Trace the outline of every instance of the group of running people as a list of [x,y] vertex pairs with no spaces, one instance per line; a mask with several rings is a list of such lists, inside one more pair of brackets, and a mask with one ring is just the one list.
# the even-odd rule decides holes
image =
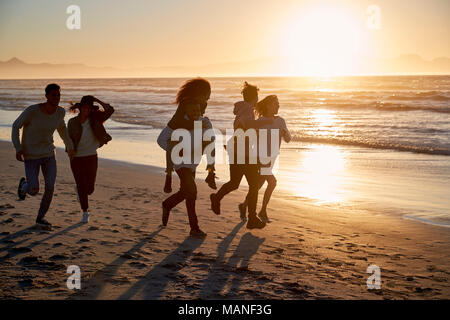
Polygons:
[[[98,164],[97,149],[112,139],[105,129],[103,124],[115,112],[113,107],[92,96],[83,96],[80,102],[71,106],[69,110],[79,114],[69,120],[66,128],[64,119],[66,110],[59,106],[61,88],[56,84],[50,84],[45,88],[46,102],[30,106],[24,110],[12,125],[12,139],[16,152],[16,160],[25,162],[25,176],[20,179],[17,192],[20,199],[24,200],[27,195],[36,195],[39,191],[39,172],[42,168],[45,184],[45,188],[36,220],[38,226],[51,227],[50,223],[44,218],[52,200],[56,176],[56,164],[53,139],[54,130],[57,130],[65,145],[76,184],[75,190],[82,210],[82,222],[87,223],[89,219],[88,196],[94,192]],[[162,227],[167,226],[171,209],[185,200],[190,227],[190,236],[204,238],[207,234],[200,229],[195,208],[197,193],[195,175],[200,159],[195,158],[196,151],[207,154],[207,168],[208,174],[205,181],[213,189],[217,189],[215,181],[215,136],[211,137],[210,141],[202,141],[201,150],[194,150],[195,143],[191,142],[191,161],[173,161],[172,154],[176,149],[177,141],[173,141],[173,132],[178,129],[188,130],[193,140],[197,121],[202,131],[213,130],[212,122],[205,115],[207,104],[211,94],[211,85],[206,79],[197,78],[186,81],[179,89],[176,96],[177,110],[158,137],[157,142],[166,151],[166,172],[164,192],[172,193],[172,174],[174,170],[180,179],[180,189],[162,202]],[[267,215],[267,206],[277,181],[271,170],[273,163],[252,159],[252,155],[250,141],[246,141],[242,158],[239,162],[235,134],[225,147],[230,154],[230,180],[221,186],[217,193],[210,194],[211,210],[219,216],[221,212],[221,200],[229,193],[239,188],[242,177],[246,177],[249,186],[246,198],[238,207],[242,221],[247,219],[247,229],[261,229],[270,221]],[[234,104],[234,132],[244,133],[248,130],[277,130],[279,139],[289,142],[291,138],[284,119],[278,116],[279,103],[276,95],[270,95],[258,102],[258,88],[245,82],[242,90],[243,100]],[[258,191],[267,180],[267,185],[260,213],[256,212],[258,195]],[[181,150],[178,155],[182,157],[185,150]],[[272,150],[272,154],[278,154],[278,150]],[[22,138],[19,132],[23,127]],[[261,174],[264,169],[270,170]]]

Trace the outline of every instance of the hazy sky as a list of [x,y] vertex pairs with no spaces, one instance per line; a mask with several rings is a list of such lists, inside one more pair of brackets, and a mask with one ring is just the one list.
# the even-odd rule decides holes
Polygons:
[[[54,63],[77,62],[98,66],[130,67],[180,65],[198,65],[291,55],[306,58],[317,54],[330,57],[335,54],[391,58],[403,54],[414,53],[428,59],[450,55],[450,0],[357,0],[353,1],[251,0],[97,0],[53,0],[0,0],[0,61],[16,57],[29,62],[49,62]],[[70,30],[66,28],[67,13],[66,9],[71,3],[81,7],[81,30]],[[377,5],[381,10],[381,30],[369,29],[366,25],[368,17],[366,10],[369,5]]]

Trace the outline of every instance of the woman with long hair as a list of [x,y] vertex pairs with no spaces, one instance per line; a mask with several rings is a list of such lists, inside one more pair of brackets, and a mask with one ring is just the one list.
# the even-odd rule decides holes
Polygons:
[[[194,130],[194,122],[187,119],[185,107],[187,105],[184,101],[193,100],[198,101],[200,107],[203,125],[203,129],[210,123],[208,118],[203,116],[206,110],[208,100],[209,100],[211,92],[211,85],[206,79],[200,78],[194,78],[187,81],[178,89],[175,102],[178,106],[176,111],[164,130],[174,130],[182,128],[188,130]],[[170,147],[166,152],[166,175],[164,188],[164,192],[168,193],[172,193],[171,183],[172,185],[172,179],[173,165],[170,158],[171,150]],[[216,189],[215,178],[215,169],[214,164],[209,164],[206,169],[208,174],[205,180],[208,185],[213,189]]]
[[[260,117],[255,121],[264,122],[266,123],[259,127],[259,130],[267,130],[267,136],[268,140],[266,146],[267,150],[265,159],[260,158],[260,167],[259,190],[267,180],[267,187],[265,191],[261,209],[257,216],[264,222],[270,222],[267,213],[267,206],[270,200],[272,194],[277,184],[277,180],[272,171],[273,166],[278,156],[282,138],[287,143],[289,143],[291,139],[291,135],[286,125],[285,121],[282,117],[277,116],[279,108],[279,102],[276,95],[269,95],[257,103],[255,108],[256,114]],[[272,136],[272,130],[278,130],[278,150],[271,150],[272,144],[270,140]],[[248,195],[244,202],[239,205],[239,209],[241,213],[241,218],[245,219],[246,214],[245,213],[248,206]],[[274,121],[271,123],[267,123],[268,118]]]
[[[70,119],[68,123],[68,134],[74,145],[75,153],[70,162],[72,171],[76,182],[76,189],[81,208],[83,212],[82,222],[86,224],[89,220],[89,213],[88,196],[94,192],[98,163],[97,150],[112,139],[105,129],[103,123],[112,115],[114,111],[113,107],[92,96],[83,96],[80,102],[70,107],[70,112],[76,112],[78,109],[78,115]],[[93,103],[100,103],[104,110],[100,111],[98,106]]]
[[[198,163],[195,159],[195,147],[193,142],[194,136],[194,129],[190,130],[191,144],[191,150],[183,150],[183,152],[191,152],[191,163],[182,162],[179,164],[171,164],[173,169],[175,170],[180,179],[180,187],[179,191],[175,193],[162,202],[162,227],[167,226],[171,210],[181,202],[185,201],[187,210],[190,228],[190,236],[201,238],[206,237],[206,233],[202,231],[199,227],[196,211],[196,207],[197,189],[195,179],[196,170]],[[201,117],[201,101],[193,99],[185,99],[179,104],[185,114],[184,119],[193,123],[196,121],[205,121],[207,125],[205,129],[211,129],[212,126],[208,120]],[[167,125],[162,131],[158,138],[158,143],[167,153],[171,148],[172,142],[170,140],[173,130]],[[208,158],[208,165],[214,165],[210,158]]]

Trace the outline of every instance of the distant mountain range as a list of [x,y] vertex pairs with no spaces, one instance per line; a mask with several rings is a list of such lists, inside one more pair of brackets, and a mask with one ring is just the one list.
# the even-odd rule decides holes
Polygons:
[[[390,59],[373,59],[364,67],[367,69],[365,73],[372,74],[441,74],[450,74],[450,58],[445,57],[441,57],[430,60],[432,61],[425,60],[419,56],[414,54],[410,54],[408,55],[402,55],[396,58]],[[365,70],[363,66],[361,70]]]
[[[38,63],[28,63],[16,58],[0,63],[0,79],[25,79],[48,78],[100,78],[123,77],[164,77],[219,76],[274,76],[292,74],[283,57],[248,61],[214,64],[199,66],[176,66],[148,67],[124,69],[111,67],[94,67],[78,63],[64,64]],[[444,57],[438,58],[428,61],[417,55],[403,55],[393,59],[367,59],[357,65],[358,74],[365,75],[406,74],[450,74],[450,58]]]

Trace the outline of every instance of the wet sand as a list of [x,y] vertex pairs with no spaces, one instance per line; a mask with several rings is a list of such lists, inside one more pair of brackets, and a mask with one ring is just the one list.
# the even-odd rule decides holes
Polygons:
[[[23,164],[16,161],[12,144],[0,141],[0,299],[324,299],[450,299],[450,229],[408,220],[373,210],[363,210],[344,205],[318,205],[275,191],[267,212],[273,221],[262,230],[248,230],[240,220],[236,205],[246,196],[244,191],[235,191],[222,201],[222,216],[215,216],[209,208],[209,195],[211,191],[203,181],[198,182],[198,215],[200,226],[209,235],[203,240],[190,239],[185,205],[181,204],[173,210],[167,228],[161,229],[161,201],[168,196],[162,191],[164,175],[159,168],[110,160],[100,159],[96,190],[90,201],[92,214],[89,224],[80,224],[81,212],[74,193],[74,182],[65,153],[57,150],[58,172],[54,198],[46,218],[54,225],[51,231],[37,230],[33,226],[42,193],[18,202],[16,192],[18,180],[24,173]],[[67,269],[72,264],[81,268],[81,290],[70,290],[66,287]],[[374,264],[381,268],[381,290],[368,290],[366,268]],[[178,181],[175,177],[173,186],[176,191]]]

